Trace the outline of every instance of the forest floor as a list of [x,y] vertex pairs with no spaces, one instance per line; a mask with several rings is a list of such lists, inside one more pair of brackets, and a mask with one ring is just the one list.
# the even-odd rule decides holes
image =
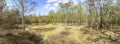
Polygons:
[[[44,44],[120,44],[120,28],[119,28],[112,30],[107,29],[99,30],[94,29],[91,27],[87,27],[86,25],[74,26],[67,26],[63,24],[59,23],[55,24],[35,24],[27,25],[26,27],[26,31],[16,30],[6,31],[0,30],[0,38],[1,36],[0,40],[0,44],[2,44],[3,40],[4,41],[13,40],[12,42],[15,42],[10,44],[39,44],[41,44],[39,43]],[[8,33],[13,33],[11,34],[6,34]],[[28,42],[23,42],[26,41]],[[5,43],[7,42],[3,42]],[[7,43],[9,44],[11,43]],[[4,40],[3,39],[4,37]],[[14,37],[14,40],[13,39]]]
[[[74,26],[67,26],[63,24],[57,23],[59,24],[54,24],[40,25],[30,25],[25,29],[28,31],[38,34],[38,33],[42,35],[44,40],[48,42],[50,44],[50,43],[55,44],[59,44],[57,43],[62,44],[72,44],[72,43],[75,44],[120,44],[120,28],[112,30],[108,29],[98,30],[94,29],[91,27],[87,27],[86,25]],[[61,42],[61,38],[63,42],[64,40],[64,42],[65,43]],[[70,42],[71,40],[71,43]]]

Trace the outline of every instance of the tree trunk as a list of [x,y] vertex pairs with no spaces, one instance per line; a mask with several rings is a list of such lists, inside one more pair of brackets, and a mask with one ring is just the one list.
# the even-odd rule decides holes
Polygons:
[[21,16],[22,14],[22,26],[24,31],[25,29],[25,17],[24,19],[25,9],[24,11],[25,7],[24,9],[25,4],[24,6],[24,0],[21,0],[22,11]]

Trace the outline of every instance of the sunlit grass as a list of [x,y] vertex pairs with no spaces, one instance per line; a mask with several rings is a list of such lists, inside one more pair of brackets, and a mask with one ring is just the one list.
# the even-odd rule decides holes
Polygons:
[[[73,44],[71,43],[76,44],[98,44],[96,43],[103,44],[113,44],[118,42],[116,42],[110,43],[113,41],[110,39],[116,39],[114,37],[118,37],[113,35],[115,34],[115,35],[117,34],[111,31],[107,30],[104,31],[107,32],[105,33],[101,33],[105,30],[102,31],[103,30],[97,30],[91,27],[86,27],[85,25],[75,26],[67,26],[63,24],[57,23],[59,24],[55,23],[57,24],[53,24],[41,25],[36,25],[29,27],[29,28],[28,32],[29,31],[33,30],[38,33],[35,34],[42,33],[43,37],[44,40],[49,43],[53,43],[56,44],[60,43],[63,44],[61,43],[65,42],[65,44]],[[107,39],[105,38],[110,38],[107,36],[112,36],[113,38]],[[107,35],[105,34],[107,33]]]

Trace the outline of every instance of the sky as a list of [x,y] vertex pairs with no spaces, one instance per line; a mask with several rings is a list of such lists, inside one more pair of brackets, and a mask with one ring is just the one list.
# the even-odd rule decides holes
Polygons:
[[[47,15],[50,10],[54,10],[56,12],[58,9],[59,11],[59,3],[66,3],[70,1],[74,3],[74,5],[77,5],[79,3],[84,3],[84,0],[32,0],[36,2],[37,2],[37,8],[36,6],[35,11],[32,12],[35,13],[38,15]],[[7,4],[7,6],[12,7],[12,6],[14,2],[13,2],[10,0],[6,0]]]

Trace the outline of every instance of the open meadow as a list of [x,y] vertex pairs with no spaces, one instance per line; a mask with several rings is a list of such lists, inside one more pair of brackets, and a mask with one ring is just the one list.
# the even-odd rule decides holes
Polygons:
[[0,0],[0,44],[120,44],[120,0]]

